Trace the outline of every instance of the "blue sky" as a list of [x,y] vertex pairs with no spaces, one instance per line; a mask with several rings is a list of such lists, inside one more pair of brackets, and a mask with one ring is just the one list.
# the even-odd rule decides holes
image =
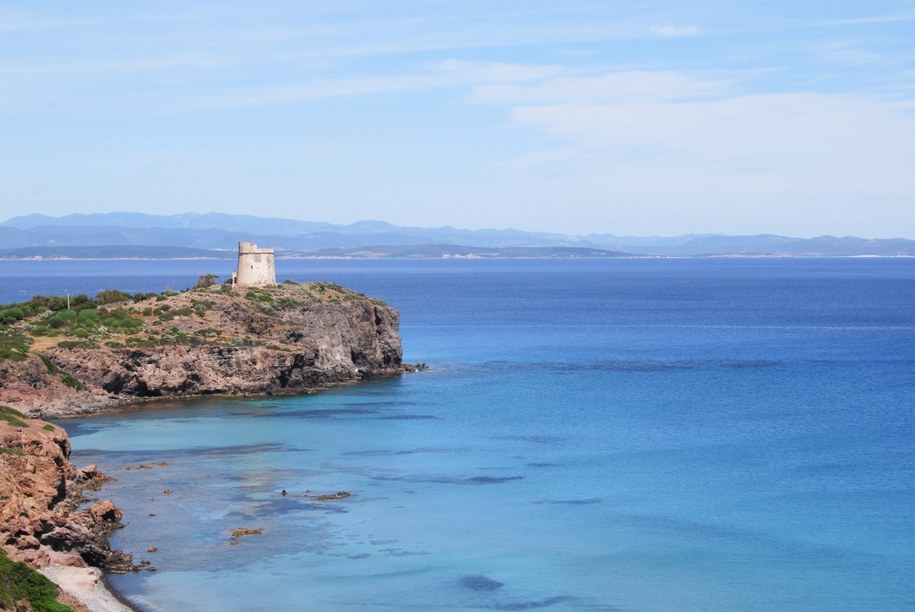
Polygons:
[[163,214],[213,211],[345,223],[374,218],[402,225],[517,228],[579,234],[664,235],[699,233],[818,235],[825,234],[915,238],[915,3],[907,0],[793,1],[400,0],[278,1],[8,2],[0,4],[0,219],[35,211],[52,215],[129,210]]

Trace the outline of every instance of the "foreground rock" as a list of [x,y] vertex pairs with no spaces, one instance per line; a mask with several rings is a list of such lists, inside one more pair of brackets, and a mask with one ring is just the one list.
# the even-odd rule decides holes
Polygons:
[[222,394],[228,395],[301,393],[351,381],[403,372],[398,312],[386,304],[329,283],[298,284],[288,283],[276,287],[246,288],[210,287],[94,307],[97,314],[80,312],[76,320],[49,330],[43,321],[54,322],[48,312],[16,324],[15,331],[30,337],[31,349],[20,361],[0,360],[0,401],[33,416],[64,416],[144,399]]
[[11,559],[24,562],[39,571],[48,567],[97,568],[118,572],[134,569],[130,555],[110,549],[108,539],[111,531],[121,526],[121,511],[108,500],[93,503],[85,494],[98,488],[107,479],[93,466],[79,470],[69,461],[70,443],[64,430],[46,422],[23,417],[5,406],[0,406],[0,545]]

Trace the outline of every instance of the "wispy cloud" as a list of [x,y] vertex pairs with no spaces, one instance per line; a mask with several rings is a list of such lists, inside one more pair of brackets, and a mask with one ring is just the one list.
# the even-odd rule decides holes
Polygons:
[[489,83],[512,84],[542,79],[559,74],[562,70],[559,66],[519,64],[500,62],[473,62],[455,59],[427,63],[423,68],[412,73],[377,77],[310,79],[299,83],[244,89],[203,97],[197,101],[198,106],[229,107],[250,107],[292,103],[324,98],[373,95],[394,92],[476,86]]
[[860,41],[852,40],[834,40],[823,43],[819,48],[819,56],[825,61],[844,65],[855,66],[860,66],[874,63],[885,59],[884,55],[865,48]]
[[664,25],[660,26],[653,26],[650,31],[654,35],[663,38],[678,38],[695,36],[700,33],[699,27],[692,25]]
[[629,71],[613,72],[595,75],[570,75],[566,74],[532,83],[485,83],[475,86],[471,100],[478,103],[515,105],[528,104],[622,102],[654,102],[666,100],[680,100],[719,94],[729,89],[729,83],[721,80],[701,79],[670,71]]
[[828,20],[824,22],[828,25],[837,25],[841,26],[854,25],[882,24],[915,21],[915,9],[911,10],[870,16]]

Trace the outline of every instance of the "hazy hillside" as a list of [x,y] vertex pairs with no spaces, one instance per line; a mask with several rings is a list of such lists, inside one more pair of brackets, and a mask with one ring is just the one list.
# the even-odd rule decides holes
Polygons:
[[430,228],[402,227],[379,221],[363,221],[347,225],[215,213],[160,216],[137,213],[123,212],[52,217],[38,214],[16,217],[0,223],[0,257],[61,256],[60,247],[179,247],[192,249],[234,251],[239,241],[246,240],[292,253],[329,256],[397,257],[439,257],[447,255],[502,257],[597,257],[631,255],[666,256],[915,256],[915,241],[903,239],[874,239],[825,236],[807,239],[772,235],[734,236],[712,235],[688,235],[668,237],[635,237],[600,234],[577,236],[506,229],[467,230],[449,227]]

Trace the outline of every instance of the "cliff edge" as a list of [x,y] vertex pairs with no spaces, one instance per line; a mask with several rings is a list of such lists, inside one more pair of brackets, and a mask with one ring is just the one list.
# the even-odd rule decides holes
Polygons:
[[204,395],[285,394],[307,392],[340,383],[400,373],[403,369],[398,311],[384,303],[331,283],[288,283],[267,287],[204,286],[178,293],[132,296],[115,291],[102,292],[94,299],[77,300],[65,309],[57,298],[37,298],[0,310],[0,316],[13,309],[6,326],[6,358],[0,358],[0,401],[31,416],[53,417],[95,411],[102,407],[152,398]]

